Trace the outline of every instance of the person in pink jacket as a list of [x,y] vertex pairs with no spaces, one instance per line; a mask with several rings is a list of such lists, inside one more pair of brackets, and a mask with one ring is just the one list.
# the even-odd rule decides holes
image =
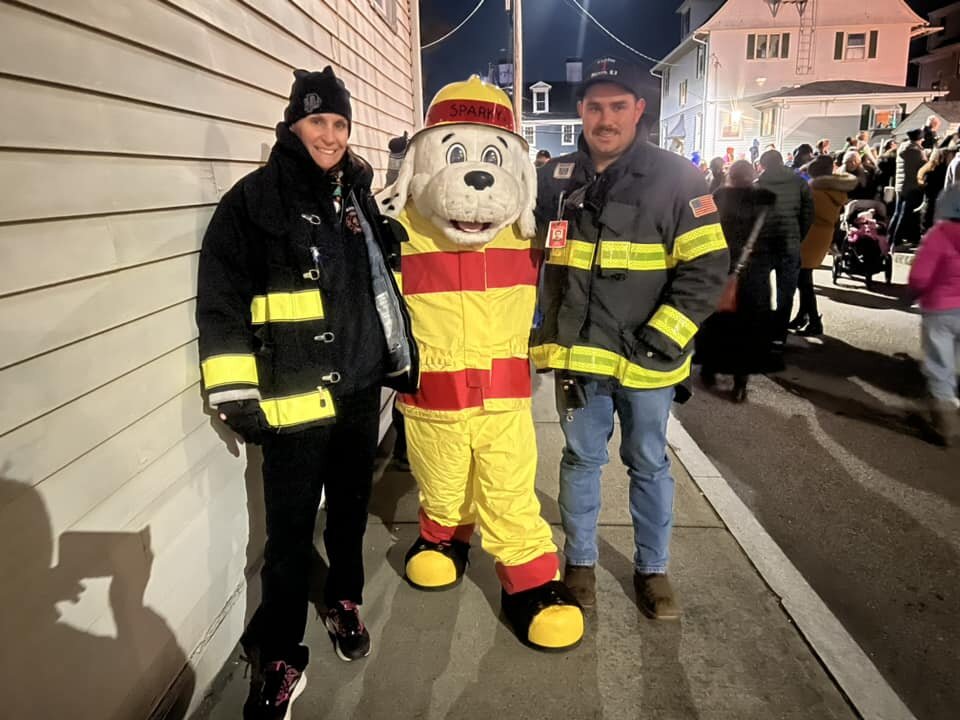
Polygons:
[[960,187],[951,187],[943,192],[938,201],[937,214],[939,219],[924,238],[911,270],[909,284],[912,294],[918,298],[922,313],[922,331],[923,365],[931,398],[931,412],[933,428],[947,446],[960,441],[960,418],[958,414],[957,381],[957,363],[960,358]]

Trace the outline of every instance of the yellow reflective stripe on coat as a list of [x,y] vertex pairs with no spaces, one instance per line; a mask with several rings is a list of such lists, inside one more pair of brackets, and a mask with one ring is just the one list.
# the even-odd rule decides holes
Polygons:
[[253,324],[262,324],[266,322],[294,322],[320,319],[324,318],[323,306],[319,290],[315,289],[300,292],[282,293],[271,293],[254,297],[251,303],[251,315]]
[[326,388],[319,388],[315,391],[291,396],[266,399],[261,399],[260,405],[270,425],[279,428],[283,428],[335,417],[335,409],[332,396]]
[[581,346],[567,348],[551,343],[531,348],[531,356],[538,369],[552,368],[617,378],[624,387],[639,389],[656,389],[673,386],[685,380],[690,375],[691,357],[687,358],[680,367],[669,371],[652,370],[633,363],[611,351],[603,349]]
[[685,315],[673,307],[665,304],[660,306],[648,322],[649,326],[657,330],[672,340],[681,348],[685,348],[698,330],[698,326]]
[[236,384],[258,385],[257,365],[253,354],[232,354],[230,355],[220,355],[209,357],[201,362],[201,370],[205,389]]
[[727,244],[720,223],[712,223],[695,229],[678,236],[675,240],[673,256],[676,261],[683,262],[688,262],[709,253],[723,250],[727,248]]
[[568,240],[563,248],[550,249],[547,264],[562,265],[585,270],[590,270],[593,264],[595,248],[595,244],[576,240]]
[[[598,260],[600,267],[605,270],[623,270],[636,271],[665,270],[676,266],[676,261],[668,255],[664,246],[659,243],[634,243],[627,241],[617,241],[601,240]],[[564,249],[551,249],[548,264],[563,265],[579,269],[588,270],[593,266],[595,245],[581,241],[569,241]]]

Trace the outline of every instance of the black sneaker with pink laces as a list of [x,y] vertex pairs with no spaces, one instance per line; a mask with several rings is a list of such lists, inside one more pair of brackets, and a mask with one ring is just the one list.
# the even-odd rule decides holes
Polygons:
[[332,640],[337,654],[341,659],[348,662],[368,656],[371,649],[370,636],[359,616],[359,606],[349,600],[341,600],[333,605],[327,612],[325,619],[325,625]]
[[306,647],[298,646],[295,656],[284,660],[267,662],[258,668],[259,663],[258,658],[254,660],[254,670],[248,697],[243,709],[243,720],[290,720],[293,703],[306,687],[306,676],[305,671],[308,653]]

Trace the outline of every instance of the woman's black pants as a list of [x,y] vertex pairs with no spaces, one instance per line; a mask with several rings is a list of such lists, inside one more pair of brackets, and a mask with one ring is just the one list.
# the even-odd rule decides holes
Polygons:
[[311,571],[316,556],[314,534],[322,488],[326,496],[326,525],[323,535],[329,568],[324,590],[324,602],[328,607],[342,599],[361,604],[364,579],[362,551],[375,456],[378,442],[380,387],[374,387],[337,400],[337,423],[288,434],[272,434],[263,445],[263,474],[267,537],[261,574],[262,600],[244,635],[243,644],[259,647],[263,663],[288,658],[303,639],[307,621]]

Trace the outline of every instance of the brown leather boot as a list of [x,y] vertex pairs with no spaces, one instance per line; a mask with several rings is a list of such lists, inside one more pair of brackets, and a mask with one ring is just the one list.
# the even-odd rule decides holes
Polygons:
[[956,406],[951,401],[931,400],[930,405],[932,428],[945,446],[949,447],[960,443],[960,416],[957,412]]
[[666,574],[642,574],[634,572],[634,585],[637,595],[638,608],[649,618],[660,620],[674,620],[680,618],[681,610],[671,585]]
[[596,603],[596,585],[595,568],[591,566],[580,566],[566,565],[563,582],[580,605],[585,609],[594,607]]

